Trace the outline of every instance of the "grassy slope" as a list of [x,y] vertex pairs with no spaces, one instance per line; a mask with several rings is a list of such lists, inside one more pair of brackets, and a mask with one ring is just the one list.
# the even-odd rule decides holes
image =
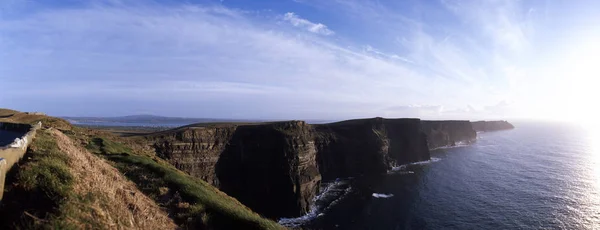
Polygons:
[[25,159],[20,162],[20,166],[11,171],[7,178],[5,192],[0,217],[2,220],[0,225],[2,229],[23,228],[38,228],[42,226],[61,228],[74,228],[74,226],[68,226],[64,220],[67,215],[64,215],[68,209],[65,205],[78,198],[74,196],[73,187],[74,179],[68,168],[69,158],[59,150],[55,140],[47,132],[39,131],[34,141],[28,150]]
[[24,123],[33,124],[41,121],[44,127],[52,127],[61,130],[70,130],[72,126],[71,127],[70,123],[63,119],[42,115],[38,115],[22,113],[18,111],[8,109],[4,109],[0,108],[0,122],[5,122]]
[[270,220],[261,217],[234,199],[203,181],[193,177],[178,170],[169,164],[155,157],[134,154],[130,148],[120,143],[99,137],[92,138],[87,147],[90,151],[103,156],[110,161],[129,178],[140,186],[142,191],[170,210],[176,222],[182,226],[193,227],[209,226],[218,229],[281,229],[280,225]]
[[[276,222],[263,218],[236,200],[201,180],[191,177],[158,158],[150,151],[131,139],[123,139],[105,132],[75,127],[62,119],[39,115],[26,114],[0,108],[0,122],[34,123],[41,120],[45,127],[52,127],[62,130],[72,139],[85,143],[90,151],[107,159],[128,178],[135,183],[140,190],[168,210],[170,215],[181,227],[207,229],[283,229]],[[59,150],[53,137],[44,131],[39,131],[26,156],[8,175],[4,201],[0,210],[0,229],[27,228],[49,228],[74,229],[78,226],[70,225],[68,219],[78,218],[78,209],[70,204],[85,204],[87,199],[95,199],[91,197],[79,197],[73,193],[73,178],[68,169],[69,158]],[[88,226],[100,226],[92,219]]]
[[24,160],[19,163],[19,167],[15,167],[7,178],[5,194],[0,212],[0,229],[111,229],[115,226],[130,229],[142,229],[155,226],[161,229],[172,229],[176,227],[172,220],[150,199],[142,195],[135,185],[123,177],[113,168],[97,157],[84,150],[73,145],[68,137],[55,130],[40,130],[29,149]]

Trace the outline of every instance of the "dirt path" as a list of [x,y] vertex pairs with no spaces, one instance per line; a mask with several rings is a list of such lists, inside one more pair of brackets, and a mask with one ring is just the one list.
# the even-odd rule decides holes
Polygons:
[[[74,190],[80,197],[87,197],[85,203],[80,204],[76,204],[80,210],[81,219],[86,220],[84,223],[72,219],[75,223],[86,229],[92,228],[119,229],[174,229],[177,227],[164,211],[160,209],[158,205],[138,190],[135,184],[125,178],[113,167],[101,159],[79,146],[75,145],[71,139],[58,130],[51,131],[55,137],[60,150],[67,154],[71,159],[70,166],[71,172],[75,178]],[[100,222],[100,226],[90,226],[89,222],[99,224]]]

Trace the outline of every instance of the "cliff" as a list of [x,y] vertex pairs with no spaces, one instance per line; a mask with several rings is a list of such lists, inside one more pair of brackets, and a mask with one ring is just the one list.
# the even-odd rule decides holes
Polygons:
[[310,125],[302,121],[294,121],[248,124],[199,124],[156,133],[145,136],[154,148],[158,156],[166,160],[177,168],[212,184],[261,214],[271,218],[299,216],[308,212],[312,199],[318,194],[321,177],[330,181],[336,178],[384,173],[392,167],[401,164],[430,159],[426,137],[421,131],[420,119],[391,119],[375,118],[369,119],[354,120],[318,125]]
[[[338,178],[384,174],[394,166],[431,159],[429,149],[462,144],[470,144],[476,140],[476,132],[474,126],[481,124],[467,121],[422,121],[418,119],[396,119],[372,118],[343,121],[326,124],[310,125],[302,121],[290,121],[266,123],[219,123],[197,124],[151,134],[144,136],[145,140],[152,146],[159,157],[166,160],[177,168],[212,184],[262,215],[271,218],[299,216],[308,212],[313,198],[317,195],[321,180],[328,181]],[[483,126],[487,131],[503,125],[494,122],[485,122]]]
[[233,125],[225,126],[201,127],[187,127],[161,132],[148,136],[152,142],[158,156],[166,160],[177,168],[210,183],[215,186],[219,186],[219,182],[216,176],[215,169],[215,165],[226,146],[236,130],[237,126]]
[[478,132],[483,132],[494,131],[503,130],[514,129],[513,125],[506,121],[501,120],[499,121],[481,121],[471,122],[473,129]]
[[298,216],[308,212],[311,201],[318,191],[321,178],[316,165],[316,152],[312,136],[312,127],[302,121],[281,122],[252,124],[230,124],[208,125],[197,127],[193,126],[157,133],[146,137],[153,142],[157,155],[169,162],[179,169],[213,184],[226,193],[236,198],[249,207],[265,216],[273,218],[288,216]]
[[394,166],[407,163],[426,160],[430,159],[425,136],[420,131],[420,119],[390,119],[376,118],[369,119],[352,120],[320,125],[315,125],[315,142],[317,146],[319,170],[325,180],[331,180],[336,178],[385,173]]
[[310,126],[303,121],[290,121],[256,125],[239,126],[236,130],[217,163],[216,168],[216,174],[220,183],[219,188],[228,194],[234,196],[257,212],[269,217],[298,216],[307,212],[313,197],[318,193],[321,177],[317,169],[315,160],[316,154]]
[[[6,178],[7,186],[0,190],[5,196],[0,207],[0,229],[24,228],[42,229],[49,228],[97,229],[109,226],[113,228],[142,229],[284,229],[274,221],[260,216],[234,198],[229,196],[203,181],[178,170],[169,163],[155,156],[156,152],[143,137],[123,138],[98,130],[73,127],[59,119],[37,114],[0,109],[0,135],[4,129],[19,131],[25,135],[18,143],[26,143],[16,148],[8,148],[0,147],[0,189],[4,171],[13,159],[18,159],[25,152],[25,157],[11,169]],[[168,133],[159,134],[168,139],[194,140],[193,134],[181,133],[177,130],[171,137]],[[35,139],[29,136],[33,132],[37,133]],[[13,124],[9,122],[27,123],[29,124]],[[211,135],[197,134],[195,137]],[[94,199],[87,199],[91,193]],[[38,123],[31,127],[30,123]],[[42,121],[43,127],[37,122]]]
[[459,144],[469,144],[475,141],[477,136],[475,131],[469,121],[421,121],[421,129],[423,133],[427,136],[427,141],[429,149],[434,149],[442,147],[451,146],[455,146]]

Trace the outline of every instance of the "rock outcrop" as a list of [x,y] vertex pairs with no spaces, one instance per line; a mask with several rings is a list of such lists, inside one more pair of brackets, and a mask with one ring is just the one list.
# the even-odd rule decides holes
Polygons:
[[481,121],[471,122],[473,129],[478,132],[483,132],[494,131],[503,130],[514,129],[514,126],[508,122],[506,121],[501,120],[497,121]]
[[434,149],[438,148],[443,147],[455,146],[459,144],[469,144],[475,141],[477,136],[475,131],[469,121],[421,121],[422,132],[427,136],[427,141],[429,149]]

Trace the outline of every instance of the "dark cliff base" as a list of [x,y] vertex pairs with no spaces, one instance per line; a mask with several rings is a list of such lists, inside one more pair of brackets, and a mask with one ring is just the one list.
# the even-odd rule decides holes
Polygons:
[[[221,123],[192,125],[170,130],[149,134],[143,136],[155,150],[157,155],[169,162],[179,169],[212,184],[259,213],[270,218],[292,217],[304,214],[309,211],[312,200],[318,193],[321,180],[328,181],[339,178],[382,174],[395,166],[430,159],[429,150],[435,148],[473,142],[476,138],[475,124],[468,121],[422,121],[418,119],[395,119],[374,118],[343,121],[326,124],[310,125],[302,121],[290,121],[266,123]],[[496,129],[494,125],[484,124],[485,131]]]

